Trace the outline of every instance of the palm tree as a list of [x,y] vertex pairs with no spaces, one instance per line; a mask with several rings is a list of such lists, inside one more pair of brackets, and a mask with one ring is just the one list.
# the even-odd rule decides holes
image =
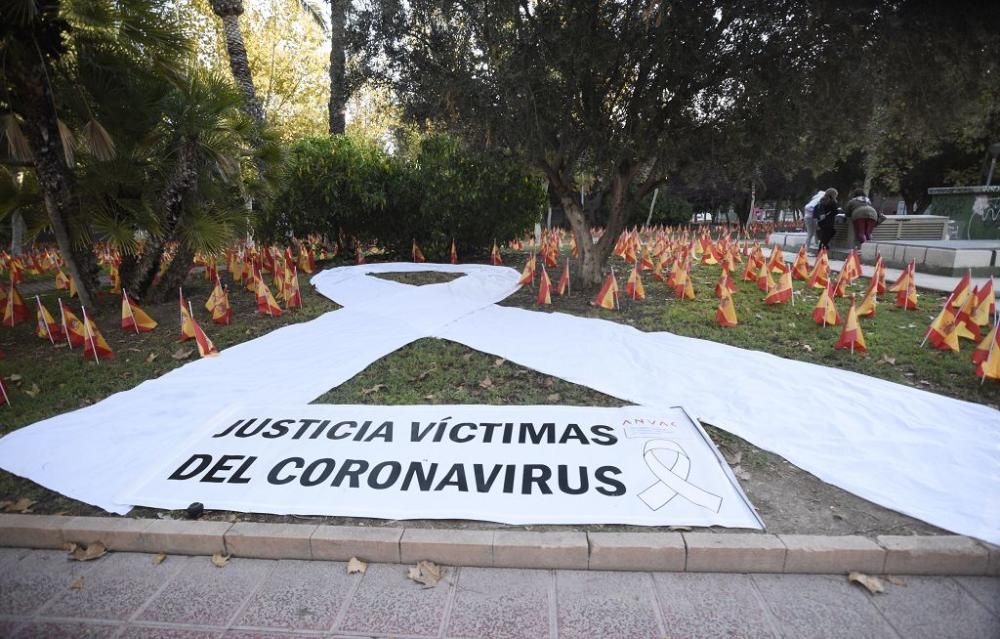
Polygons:
[[247,54],[241,30],[239,24],[239,17],[244,11],[242,0],[210,0],[213,12],[222,19],[226,48],[233,76],[243,96],[243,110],[259,125],[264,123],[265,117],[263,109],[256,95],[256,91],[249,65]]
[[[4,61],[0,83],[0,111],[4,116],[6,138],[17,159],[32,162],[52,229],[68,270],[77,285],[82,303],[92,306],[92,294],[97,290],[97,263],[90,248],[87,212],[80,206],[73,151],[74,134],[64,121],[74,115],[74,107],[59,91],[69,86],[75,96],[79,70],[89,64],[94,53],[108,54],[119,59],[143,60],[149,66],[167,66],[187,45],[172,24],[164,23],[164,0],[119,0],[101,3],[24,0],[6,0],[0,7],[0,56]],[[99,157],[112,155],[114,146],[85,103],[78,120],[84,123],[80,132]],[[77,102],[86,102],[86,98],[75,98]]]
[[349,97],[345,74],[345,49],[347,44],[345,31],[347,10],[350,5],[350,0],[330,0],[331,17],[330,28],[331,39],[330,60],[330,70],[329,133],[334,134],[344,134],[346,126],[346,104]]

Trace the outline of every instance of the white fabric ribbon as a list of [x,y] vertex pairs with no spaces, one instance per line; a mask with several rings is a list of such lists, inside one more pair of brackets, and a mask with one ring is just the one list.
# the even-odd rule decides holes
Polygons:
[[[687,481],[690,473],[690,459],[682,447],[674,442],[665,440],[651,440],[644,445],[643,458],[648,468],[659,480],[637,496],[653,510],[657,510],[679,495],[694,504],[718,513],[723,499],[696,486]],[[661,462],[657,455],[657,451],[669,451],[673,457],[672,463],[668,465]]]

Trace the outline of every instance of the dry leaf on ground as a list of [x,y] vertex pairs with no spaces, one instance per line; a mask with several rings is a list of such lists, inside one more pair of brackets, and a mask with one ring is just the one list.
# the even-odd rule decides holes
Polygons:
[[161,552],[156,555],[152,558],[152,565],[158,565],[162,563],[166,560],[167,556],[165,553]]
[[472,359],[473,353],[469,352],[471,353],[467,353],[462,356],[464,361],[468,362]]
[[499,367],[503,365],[506,361],[506,359],[504,358],[497,358],[494,362],[495,367]]
[[77,590],[82,590],[84,586],[84,576],[78,576],[70,585],[70,589]]
[[14,513],[28,513],[32,512],[31,507],[38,502],[27,498],[21,498],[14,502],[6,501],[1,503],[3,512]]
[[171,357],[176,360],[183,360],[191,357],[194,352],[194,349],[185,349],[181,348],[183,349],[179,349],[172,354]]
[[95,542],[86,546],[80,545],[75,545],[69,556],[70,560],[81,561],[88,561],[96,559],[105,555],[107,550],[104,544],[100,542]]
[[22,376],[19,374],[13,374],[8,377],[8,381],[13,382],[19,382],[22,380]]
[[886,589],[879,578],[855,571],[848,574],[849,582],[857,583],[863,586],[872,594],[884,593]]
[[902,578],[890,575],[887,575],[885,579],[894,585],[903,587],[907,587],[907,582],[904,580]]
[[558,393],[552,393],[547,396],[547,401],[553,402],[557,402],[561,401],[561,395]]
[[880,358],[879,363],[883,363],[891,365],[895,365],[896,361],[896,357],[891,357],[887,354],[883,354],[881,360]]
[[386,388],[386,384],[377,384],[370,388],[364,389],[364,387],[361,391],[362,395],[366,396],[377,392]]
[[746,481],[751,478],[751,474],[745,469],[741,465],[737,464],[732,469],[734,474],[738,479]]
[[493,380],[488,376],[479,382],[479,386],[482,388],[489,388],[493,386]]
[[225,566],[228,562],[230,558],[230,555],[224,555],[221,553],[214,553],[211,558],[211,563],[217,567],[221,568]]
[[802,347],[806,352],[812,352],[812,350],[813,350],[811,346],[807,344],[803,344]]
[[158,356],[158,354],[154,352],[151,352],[147,357],[145,361],[149,363],[153,362]]
[[36,383],[32,383],[31,388],[24,390],[25,394],[29,395],[31,397],[37,396],[40,392],[40,388]]
[[364,574],[367,568],[367,562],[362,561],[355,557],[351,557],[348,563],[347,568],[347,574],[359,573]]
[[410,567],[407,576],[410,579],[421,584],[426,588],[432,588],[436,586],[443,576],[443,569],[434,563],[426,560],[422,560],[415,566]]

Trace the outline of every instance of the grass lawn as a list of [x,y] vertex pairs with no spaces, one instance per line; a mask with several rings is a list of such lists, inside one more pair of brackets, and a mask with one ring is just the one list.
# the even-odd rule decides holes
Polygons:
[[[1000,405],[1000,390],[993,381],[981,386],[968,359],[972,343],[963,341],[963,353],[953,354],[919,348],[919,341],[943,295],[922,292],[920,311],[901,311],[889,302],[879,307],[876,318],[861,320],[870,352],[866,355],[833,350],[840,328],[816,326],[810,316],[818,295],[810,290],[796,296],[796,305],[767,306],[754,283],[737,281],[736,305],[740,326],[722,329],[713,322],[717,301],[712,293],[720,267],[695,266],[693,274],[697,300],[680,301],[646,273],[647,301],[634,303],[624,299],[621,311],[607,311],[590,306],[591,294],[572,294],[543,309],[620,321],[646,331],[664,330],[856,371],[972,401]],[[0,432],[5,433],[46,417],[84,406],[168,371],[198,356],[190,342],[178,343],[179,320],[175,302],[144,308],[161,324],[154,333],[127,334],[119,328],[119,298],[104,297],[98,325],[116,353],[115,360],[97,365],[63,346],[55,348],[33,335],[34,322],[0,330],[0,347],[8,356],[0,362],[0,372],[8,381],[13,406],[0,408]],[[316,399],[316,403],[424,404],[546,404],[616,406],[625,402],[445,340],[421,339],[370,365],[354,378]],[[708,431],[731,463],[752,501],[773,532],[820,532],[831,534],[934,531],[931,527],[875,505],[823,483],[775,456],[709,425]],[[339,307],[313,291],[306,276],[299,276],[305,308],[276,318],[256,316],[253,295],[241,289],[230,291],[234,323],[227,327],[212,325],[202,307],[209,292],[208,283],[195,274],[184,288],[201,324],[220,350],[292,322],[305,321]],[[24,479],[0,471],[0,500],[33,499],[35,512],[99,515],[104,511],[60,496]],[[415,286],[447,281],[456,276],[427,272],[379,275]],[[295,518],[245,513],[207,513],[211,519],[291,521]],[[532,290],[520,290],[502,303],[538,310]],[[418,525],[493,526],[475,522],[427,522]],[[505,255],[505,263],[521,269],[526,255]],[[166,516],[153,509],[135,508],[132,517]],[[612,258],[622,286],[627,267],[619,258]],[[56,308],[53,290],[42,298],[51,311]],[[324,521],[344,523],[360,521],[342,518],[317,518]],[[393,524],[379,520],[363,520],[366,525]],[[861,291],[865,283],[859,281],[853,289]],[[837,304],[846,313],[846,301]],[[796,281],[797,293],[805,285]]]

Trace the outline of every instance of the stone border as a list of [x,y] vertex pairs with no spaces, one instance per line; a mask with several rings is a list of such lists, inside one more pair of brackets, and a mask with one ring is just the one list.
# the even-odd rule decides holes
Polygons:
[[448,565],[524,568],[699,572],[843,574],[855,570],[871,574],[1000,576],[1000,548],[962,536],[879,536],[874,540],[860,536],[781,535],[763,533],[651,532],[617,533],[567,531],[563,532],[534,532],[518,530],[469,530],[256,523],[0,514],[0,546],[60,549],[67,543],[103,543],[111,551],[203,555],[222,553],[236,557],[346,561],[352,557],[380,563],[414,563],[422,558]]

